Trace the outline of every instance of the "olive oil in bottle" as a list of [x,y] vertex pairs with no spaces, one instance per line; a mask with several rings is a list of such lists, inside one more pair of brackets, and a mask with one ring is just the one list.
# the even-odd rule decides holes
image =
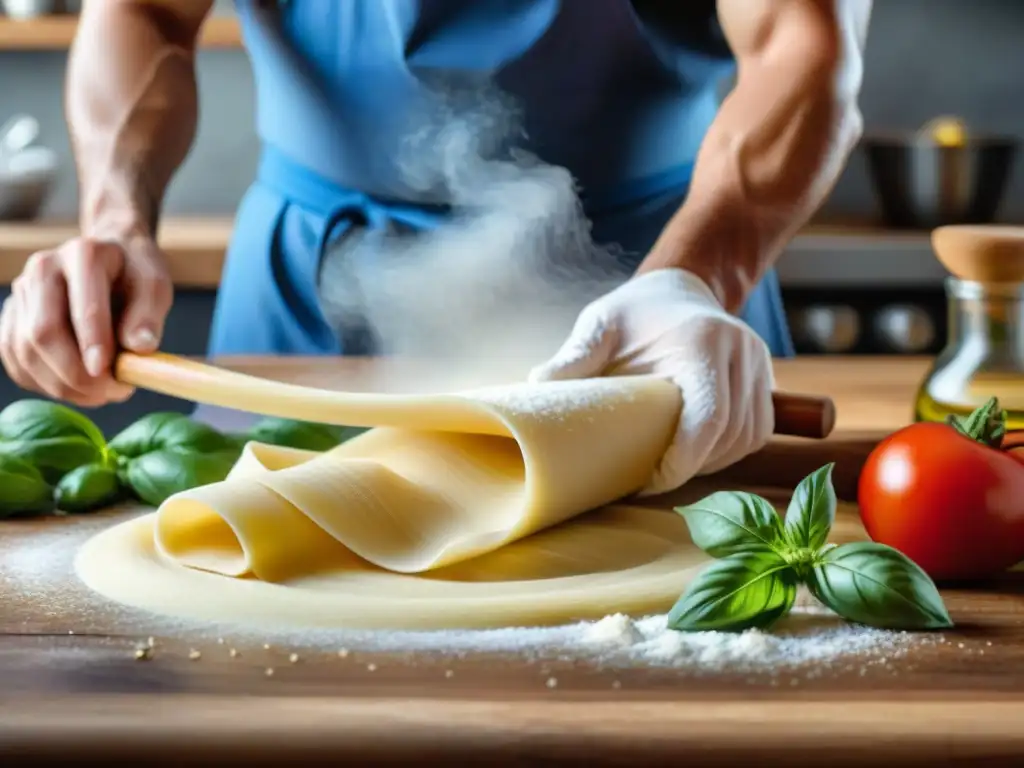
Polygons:
[[949,305],[949,333],[947,346],[937,358],[917,394],[915,405],[915,421],[945,421],[949,415],[966,416],[993,397],[998,398],[1000,407],[1007,412],[1007,429],[1024,429],[1024,286],[1014,283],[985,283],[949,278],[945,284]]
[[[920,422],[945,422],[949,416],[967,417],[988,399],[982,399],[975,405],[954,404],[938,401],[923,388],[918,393],[915,404],[914,420]],[[1024,408],[1013,409],[1004,407],[1005,401],[1000,398],[999,403],[1006,413],[1006,430],[1024,430]]]

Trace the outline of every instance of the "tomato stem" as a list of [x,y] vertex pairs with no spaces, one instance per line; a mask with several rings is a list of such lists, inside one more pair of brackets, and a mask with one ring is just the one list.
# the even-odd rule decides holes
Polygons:
[[997,397],[993,397],[966,417],[951,415],[947,417],[946,423],[954,428],[963,436],[993,448],[999,448],[1006,431],[1006,411],[1000,408]]

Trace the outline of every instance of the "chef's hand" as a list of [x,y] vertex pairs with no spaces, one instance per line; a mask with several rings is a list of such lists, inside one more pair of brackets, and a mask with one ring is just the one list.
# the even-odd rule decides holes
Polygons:
[[[29,258],[21,274],[12,283],[12,291],[0,310],[0,359],[10,377],[22,388],[90,408],[129,398],[133,389],[113,379],[112,366],[117,346],[144,354],[157,350],[174,293],[165,258],[151,238],[134,237],[117,243],[76,238],[53,250],[37,252]],[[113,298],[119,299],[122,311],[115,325]]]
[[718,471],[766,445],[774,429],[772,357],[765,343],[750,327],[724,310],[705,283],[691,272],[673,268],[653,271],[634,278],[583,308],[567,341],[549,361],[530,372],[530,381],[596,377],[602,375],[652,374],[670,379],[681,389],[683,406],[675,437],[643,494],[650,495],[675,489],[697,475]]

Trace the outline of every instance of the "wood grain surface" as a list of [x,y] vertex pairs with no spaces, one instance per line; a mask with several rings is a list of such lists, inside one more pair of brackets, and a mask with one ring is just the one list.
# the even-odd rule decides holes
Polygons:
[[[287,644],[250,634],[219,637],[111,606],[89,594],[72,577],[69,563],[79,542],[130,512],[113,511],[94,516],[4,523],[0,530],[0,765],[15,765],[49,757],[148,766],[242,762],[271,766],[291,761],[305,765],[407,765],[433,759],[497,765],[723,765],[751,761],[759,765],[861,765],[866,761],[907,765],[1024,765],[1024,582],[1015,573],[989,584],[943,591],[957,628],[881,663],[833,662],[810,671],[700,675],[693,669],[618,667],[552,655],[385,653],[355,646],[344,655],[324,642]],[[793,483],[828,460],[836,460],[839,495],[850,498],[860,464],[877,437],[907,422],[911,397],[926,362],[832,359],[778,364],[779,388],[831,395],[838,405],[839,430],[829,441],[779,440],[756,457],[649,504],[667,508],[717,489],[748,487],[783,503]],[[236,359],[229,364],[236,369],[305,383],[350,388],[373,386],[380,366],[353,361]],[[855,514],[845,513],[836,524],[838,540],[863,537]],[[133,651],[153,635],[152,658],[136,661]]]

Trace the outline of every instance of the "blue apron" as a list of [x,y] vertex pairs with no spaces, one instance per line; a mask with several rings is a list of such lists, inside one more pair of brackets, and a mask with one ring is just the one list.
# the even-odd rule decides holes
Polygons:
[[[442,227],[451,213],[444,197],[428,180],[410,180],[395,160],[417,117],[431,105],[436,83],[460,78],[489,82],[523,109],[521,146],[547,163],[567,168],[577,181],[595,242],[621,248],[624,278],[642,259],[685,198],[695,155],[717,109],[717,84],[734,66],[715,19],[714,0],[690,0],[674,19],[665,18],[664,3],[650,2],[660,15],[635,0],[236,0],[257,89],[257,128],[263,148],[257,177],[239,208],[217,300],[209,352],[213,354],[366,354],[374,352],[370,329],[339,329],[327,321],[318,301],[317,279],[324,250],[353,232],[398,226],[413,231]],[[776,356],[793,355],[777,278],[772,271],[756,288],[743,311],[744,319],[764,338]]]

